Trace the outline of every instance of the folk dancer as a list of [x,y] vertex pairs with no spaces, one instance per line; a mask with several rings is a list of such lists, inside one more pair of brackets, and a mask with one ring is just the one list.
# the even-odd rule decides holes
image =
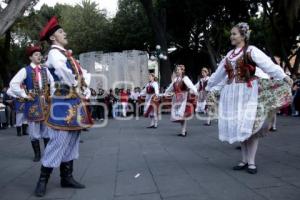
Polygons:
[[79,151],[80,131],[84,129],[92,126],[92,120],[85,103],[85,96],[81,94],[90,94],[88,87],[90,78],[86,71],[82,69],[78,62],[73,58],[71,51],[68,51],[64,48],[68,45],[67,35],[59,24],[56,17],[52,17],[50,20],[40,33],[40,41],[46,41],[51,45],[46,64],[54,79],[55,83],[55,91],[51,99],[48,115],[46,117],[46,123],[49,127],[48,135],[49,133],[50,140],[45,150],[41,161],[42,163],[40,175],[38,182],[35,189],[35,195],[39,197],[45,196],[48,180],[54,168],[60,167],[61,187],[68,188],[76,188],[80,189],[85,187],[84,185],[76,181],[73,177],[73,161],[79,157]]
[[[50,94],[51,87],[54,88],[54,82],[52,76],[48,70],[45,66],[41,65],[42,58],[41,49],[39,46],[29,46],[26,51],[26,53],[32,63],[19,71],[13,78],[10,83],[10,87],[7,94],[11,94],[14,97],[25,100],[24,109],[24,115],[28,123],[29,135],[34,153],[34,157],[33,161],[36,162],[40,161],[41,157],[40,143],[39,140],[42,139],[44,140],[44,146],[46,146],[49,140],[47,128],[44,123],[45,117],[46,101]],[[22,115],[17,116],[17,121],[22,119]]]

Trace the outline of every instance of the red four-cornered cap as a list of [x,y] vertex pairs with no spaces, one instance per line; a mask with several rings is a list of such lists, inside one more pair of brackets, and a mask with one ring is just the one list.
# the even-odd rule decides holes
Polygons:
[[36,45],[30,45],[32,46],[28,46],[26,49],[26,54],[28,57],[32,56],[33,53],[37,52],[41,52],[41,50],[42,50],[40,46]]
[[40,33],[40,41],[43,41],[49,39],[49,38],[53,33],[60,28],[61,28],[58,23],[57,17],[55,16],[53,16],[44,27]]

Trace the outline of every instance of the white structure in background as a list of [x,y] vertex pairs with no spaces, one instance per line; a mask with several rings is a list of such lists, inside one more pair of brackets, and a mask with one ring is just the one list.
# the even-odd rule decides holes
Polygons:
[[83,67],[89,71],[92,75],[90,87],[95,89],[100,88],[107,90],[111,88],[126,88],[132,89],[135,87],[143,87],[147,83],[148,79],[148,56],[147,52],[135,50],[130,50],[132,51],[127,51],[111,53],[96,52],[92,52],[80,54],[80,62]]
[[151,60],[153,59],[149,59],[148,64],[148,66],[149,72],[154,73],[156,77],[159,77],[158,65],[158,61],[155,59]]

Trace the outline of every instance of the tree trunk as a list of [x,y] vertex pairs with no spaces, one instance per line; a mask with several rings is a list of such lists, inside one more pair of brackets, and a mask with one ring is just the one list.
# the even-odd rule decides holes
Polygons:
[[16,20],[18,18],[23,15],[23,14],[27,8],[33,0],[21,0],[23,1],[17,0],[10,0],[9,3],[5,9],[0,12],[0,36],[2,36],[13,24]]
[[5,34],[5,43],[3,48],[1,49],[0,50],[1,53],[0,58],[0,64],[1,68],[0,72],[0,76],[3,82],[4,87],[5,86],[8,86],[9,82],[9,79],[7,67],[9,62],[10,43],[11,41],[11,33],[9,29]]
[[285,63],[285,67],[288,68],[289,71],[292,72],[292,69],[288,58],[288,54],[284,44],[283,37],[282,38],[279,30],[275,22],[274,21],[273,14],[269,9],[267,2],[262,2],[265,14],[267,14],[268,17],[271,23],[271,26],[276,37],[277,38],[280,45],[280,47],[282,59]]
[[296,57],[292,72],[292,74],[297,74],[299,70],[300,64],[300,49],[299,47],[296,53]]
[[210,43],[209,39],[207,38],[205,38],[205,45],[207,49],[210,59],[211,65],[210,67],[212,72],[214,72],[217,68],[217,64],[215,54],[216,56],[216,54],[213,48]]
[[[153,3],[152,0],[140,0],[140,1],[144,8],[152,28],[155,34],[155,38],[157,43],[161,46],[162,51],[166,53],[168,52],[168,47],[165,27],[165,24],[161,23],[153,7]],[[161,61],[160,72],[161,75],[160,86],[164,87],[168,85],[170,83],[171,79],[171,66],[169,58],[165,61]],[[165,18],[161,21],[165,22]],[[160,17],[166,17],[164,16],[166,15],[162,16]]]

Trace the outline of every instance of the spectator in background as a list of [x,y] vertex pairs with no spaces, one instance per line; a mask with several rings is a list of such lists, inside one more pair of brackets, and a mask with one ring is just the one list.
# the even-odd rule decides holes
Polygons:
[[127,112],[128,100],[129,98],[127,92],[123,89],[125,88],[122,88],[119,95],[120,101],[121,103],[122,117],[127,117]]
[[103,89],[99,89],[98,91],[97,98],[97,103],[100,105],[97,105],[97,118],[98,118],[102,121],[104,120],[105,114],[105,94]]
[[130,100],[132,104],[134,113],[134,116],[136,116],[140,113],[137,113],[137,109],[138,97],[139,99],[140,92],[138,87],[137,87],[133,89],[135,90],[130,94]]
[[91,88],[90,89],[91,93],[90,102],[90,110],[93,120],[98,120],[97,113],[97,94],[95,90]]
[[6,117],[7,123],[6,121],[6,126],[9,128],[13,126],[15,122],[13,115],[13,107],[12,109],[13,104],[13,100],[7,93],[7,89],[9,88],[5,87],[4,87],[2,91],[3,97],[3,103],[6,107],[5,111],[6,113]]
[[113,118],[121,116],[120,110],[121,112],[122,108],[120,101],[120,91],[122,91],[118,88],[116,88],[114,89],[115,93],[114,94],[116,98],[115,102],[113,104],[113,109],[112,107],[113,113],[112,111],[113,115]]
[[2,129],[6,128],[5,124],[7,123],[6,114],[5,109],[6,111],[6,107],[4,103],[3,102],[3,95],[4,94],[0,93],[0,129]]
[[299,75],[298,73],[297,78],[294,82],[293,89],[293,94],[292,111],[292,115],[295,116],[300,116],[300,73]]
[[106,103],[108,107],[108,117],[111,118],[113,117],[113,105],[116,101],[116,99],[113,92],[113,89],[111,89],[110,88],[109,93],[105,98]]
[[127,112],[126,110],[127,114],[128,115],[134,114],[133,113],[133,109],[134,111],[133,106],[133,102],[131,98],[131,93],[132,93],[131,89],[127,89],[126,92],[126,93],[128,97]]

